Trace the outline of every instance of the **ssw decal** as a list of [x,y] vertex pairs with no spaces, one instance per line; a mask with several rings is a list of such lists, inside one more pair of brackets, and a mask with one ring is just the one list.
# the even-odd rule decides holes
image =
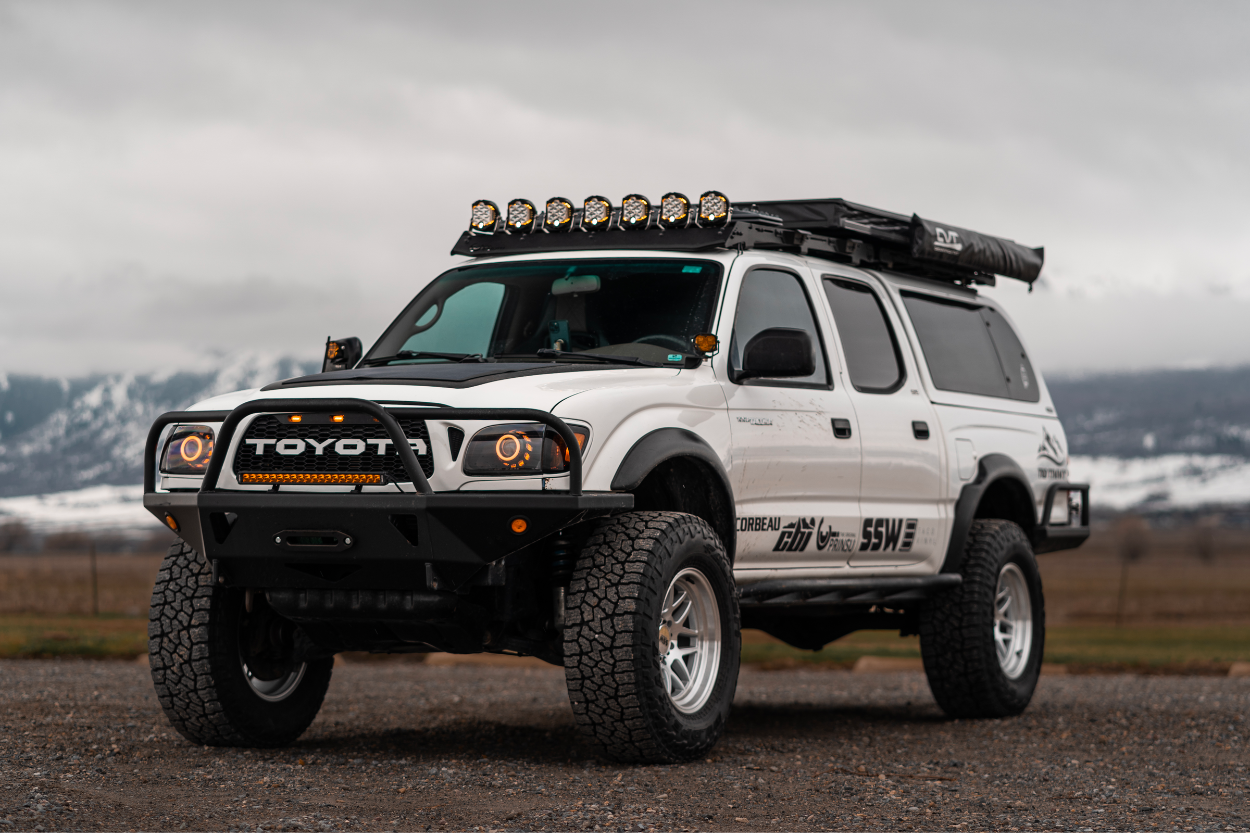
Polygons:
[[913,545],[917,528],[918,519],[864,518],[859,551],[890,551],[909,552]]

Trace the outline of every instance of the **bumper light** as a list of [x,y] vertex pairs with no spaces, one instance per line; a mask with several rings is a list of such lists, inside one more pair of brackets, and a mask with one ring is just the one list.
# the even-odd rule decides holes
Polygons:
[[246,485],[382,485],[384,481],[383,475],[372,473],[240,473],[239,482]]
[[175,428],[166,444],[160,468],[161,473],[194,475],[203,474],[210,462],[214,446],[214,433],[211,428],[201,425],[180,425]]
[[[541,423],[495,425],[481,430],[469,441],[464,453],[464,473],[471,475],[531,475],[557,473],[568,471],[570,455],[562,438]],[[587,428],[574,425],[572,429],[580,447],[584,452],[589,432]]]

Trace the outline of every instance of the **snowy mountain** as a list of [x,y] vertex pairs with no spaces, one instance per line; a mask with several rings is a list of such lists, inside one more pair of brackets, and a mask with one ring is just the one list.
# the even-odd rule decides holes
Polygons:
[[[210,395],[260,386],[279,379],[316,371],[316,365],[287,358],[246,355],[219,360],[216,370],[154,376],[117,374],[65,379],[0,374],[0,523],[19,517],[30,529],[47,531],[64,527],[138,529],[154,524],[141,507],[141,449],[152,418],[165,411],[183,408]],[[1073,479],[1091,481],[1095,508],[1168,510],[1220,505],[1250,505],[1250,369],[1179,370],[1051,380],[1049,385],[1068,435]]]
[[173,373],[161,376],[102,375],[70,380],[0,374],[0,497],[63,492],[97,486],[132,485],[140,482],[143,444],[152,419],[164,411],[180,409],[211,395],[248,388],[316,370],[314,365],[285,358],[244,355],[223,360],[214,371]]

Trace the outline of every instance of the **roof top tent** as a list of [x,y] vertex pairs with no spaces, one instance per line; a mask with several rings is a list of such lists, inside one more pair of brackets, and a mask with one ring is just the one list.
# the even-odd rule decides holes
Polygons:
[[561,232],[548,232],[541,216],[531,221],[525,233],[471,229],[462,235],[451,254],[473,256],[603,249],[663,249],[685,251],[725,248],[788,250],[865,266],[882,265],[901,272],[961,284],[994,284],[996,275],[1033,284],[1040,272],[1045,254],[1042,248],[1028,248],[1013,241],[922,218],[894,213],[837,199],[737,202],[715,225],[692,222],[664,227],[658,220],[659,209],[652,209],[651,221],[622,228],[620,208],[612,209],[612,221],[593,231],[581,223],[581,209]]

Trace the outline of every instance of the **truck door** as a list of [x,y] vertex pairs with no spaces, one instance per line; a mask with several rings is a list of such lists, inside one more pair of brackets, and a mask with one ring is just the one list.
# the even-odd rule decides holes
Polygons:
[[902,330],[887,299],[866,282],[826,275],[821,281],[832,310],[844,361],[844,385],[859,421],[862,459],[860,490],[861,527],[858,542],[850,559],[850,566],[908,565],[936,557],[945,540],[945,514],[942,502],[942,450],[934,408],[922,389],[911,351],[902,349],[898,335]]
[[[812,297],[817,290],[810,275],[770,266],[751,269],[742,277],[729,351],[729,382],[725,384],[733,441],[738,544],[735,566],[739,571],[845,566],[859,527],[860,446],[854,412],[845,389],[832,383],[833,375],[825,347],[829,338],[814,312]],[[804,378],[770,379],[736,379],[744,346],[759,332],[776,326],[806,330],[816,352],[814,374]]]

